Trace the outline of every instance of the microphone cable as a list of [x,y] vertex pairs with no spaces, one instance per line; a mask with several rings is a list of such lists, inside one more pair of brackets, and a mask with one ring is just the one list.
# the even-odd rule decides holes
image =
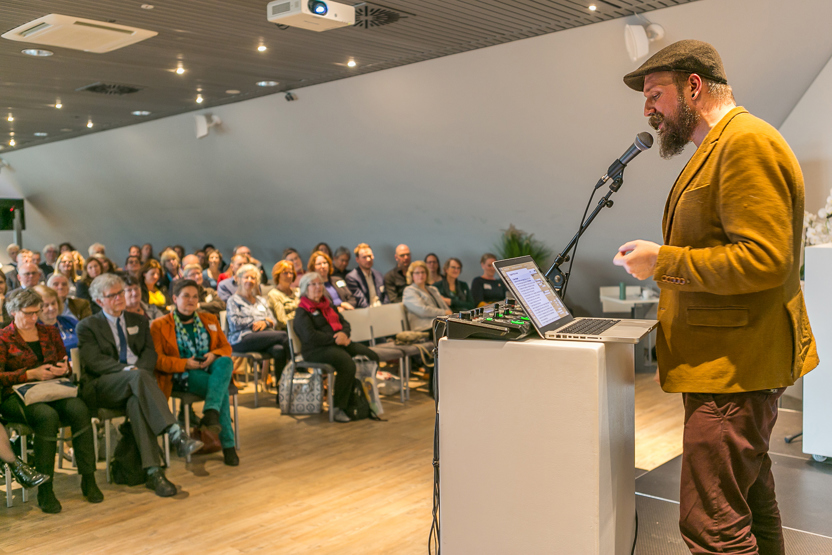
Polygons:
[[432,519],[428,542],[428,555],[437,555],[441,554],[441,538],[439,518],[440,506],[440,462],[439,439],[439,385],[438,378],[439,368],[438,341],[447,334],[447,318],[435,318],[433,324],[434,347],[433,351],[434,359],[434,366],[432,378],[435,403],[434,452],[432,463],[434,473]]
[[[574,261],[577,254],[581,233],[575,241],[575,245],[571,255],[568,269],[565,276],[563,286],[560,294],[561,298],[565,303],[566,292]],[[589,208],[594,198],[597,188],[593,188],[593,189],[580,222],[579,231],[583,228]]]

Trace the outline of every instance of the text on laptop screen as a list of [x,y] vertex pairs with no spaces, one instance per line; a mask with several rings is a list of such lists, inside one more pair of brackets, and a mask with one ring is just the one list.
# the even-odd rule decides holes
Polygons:
[[553,290],[533,262],[525,262],[516,265],[504,267],[503,271],[523,300],[523,304],[527,306],[531,312],[530,316],[535,320],[540,329],[569,315],[567,308]]

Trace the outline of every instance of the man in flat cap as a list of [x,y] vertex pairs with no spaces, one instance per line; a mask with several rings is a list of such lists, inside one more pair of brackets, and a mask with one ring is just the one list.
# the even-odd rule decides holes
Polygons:
[[637,239],[621,246],[613,262],[638,279],[654,278],[661,290],[657,351],[660,383],[666,392],[682,392],[685,412],[680,501],[680,531],[692,554],[731,553],[784,554],[784,544],[768,449],[771,432],[777,416],[777,401],[784,389],[819,363],[799,283],[800,252],[804,206],[804,184],[798,161],[776,129],[736,105],[718,52],[707,43],[687,39],[668,46],[623,79],[626,84],[646,97],[644,113],[658,133],[664,159],[679,154],[690,141],[698,147],[671,189],[663,215],[663,245]]

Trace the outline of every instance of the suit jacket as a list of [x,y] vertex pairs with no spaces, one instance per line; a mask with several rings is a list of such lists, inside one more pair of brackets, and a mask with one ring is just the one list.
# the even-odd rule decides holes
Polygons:
[[208,312],[217,315],[222,311],[225,310],[226,304],[218,295],[217,291],[209,287],[200,286],[198,291],[200,302],[199,310],[202,312]]
[[[121,372],[127,365],[119,361],[119,354],[113,334],[105,315],[103,311],[80,321],[76,329],[79,341],[79,347],[81,360],[84,370],[84,383],[91,382],[97,377],[107,374]],[[142,370],[153,371],[156,366],[157,356],[150,332],[148,320],[144,316],[124,311],[128,347],[138,357],[135,366]],[[136,333],[130,334],[130,328],[136,328]]]
[[799,282],[800,254],[804,207],[804,185],[799,163],[781,135],[771,126],[739,107],[732,110],[709,132],[677,180],[668,198],[663,219],[664,245],[660,248],[654,278],[661,289],[657,351],[662,387],[669,392],[729,393],[786,387],[819,364]]
[[[4,399],[9,395],[14,394],[11,386],[27,382],[26,371],[39,365],[36,356],[16,329],[13,323],[0,330],[0,383],[3,389],[0,398]],[[39,341],[43,356],[43,364],[53,364],[62,360],[67,354],[57,328],[37,323],[37,328]]]
[[[356,300],[355,308],[365,308],[370,306],[369,297],[369,289],[363,271],[358,267],[348,273],[345,279],[346,283]],[[375,269],[371,269],[371,272],[376,290],[376,293],[382,304],[388,304],[389,300],[385,290],[383,275]]]
[[337,292],[342,302],[346,302],[355,307],[356,307],[357,300],[349,288],[345,279],[332,275],[330,278],[330,282]]
[[[157,353],[157,360],[155,370],[156,378],[160,388],[168,399],[171,395],[173,383],[172,374],[186,372],[186,359],[180,357],[176,335],[174,317],[172,313],[153,321],[150,326],[150,330]],[[210,352],[220,357],[231,355],[232,349],[221,329],[220,322],[215,315],[204,312],[196,312],[210,336]]]
[[79,321],[87,317],[92,315],[92,307],[90,302],[84,299],[68,297],[65,302],[69,310]]
[[449,307],[445,303],[439,291],[433,286],[427,286],[425,291],[414,285],[408,285],[403,292],[403,303],[407,311],[407,317],[410,330],[417,331],[422,331],[431,329],[434,318],[444,316]]

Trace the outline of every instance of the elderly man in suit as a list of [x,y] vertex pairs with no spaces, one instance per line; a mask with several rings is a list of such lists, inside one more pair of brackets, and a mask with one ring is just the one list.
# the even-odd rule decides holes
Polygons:
[[363,308],[390,303],[386,290],[384,279],[381,273],[373,268],[374,258],[372,249],[365,243],[361,243],[354,250],[358,267],[348,273],[345,279],[346,283],[356,300],[356,308]]
[[167,432],[179,455],[183,457],[202,447],[202,443],[189,438],[187,432],[179,427],[169,409],[166,397],[160,389],[154,376],[157,359],[147,319],[125,311],[124,281],[116,274],[104,274],[91,281],[90,294],[103,311],[79,322],[77,329],[81,359],[84,370],[83,397],[88,406],[126,410],[140,452],[143,466],[147,473],[146,486],[162,498],[177,494],[176,486],[168,481],[161,466],[161,457],[156,437]]
[[698,147],[669,193],[663,220],[664,245],[638,240],[621,245],[614,261],[640,280],[653,277],[661,289],[657,350],[660,382],[665,391],[683,393],[685,411],[680,508],[682,535],[692,553],[737,553],[784,554],[784,541],[768,451],[770,437],[777,415],[777,401],[784,389],[819,363],[799,283],[800,250],[804,207],[804,184],[798,161],[776,129],[736,105],[718,52],[708,43],[686,39],[664,48],[623,80],[646,97],[644,112],[659,135],[663,158],[679,154],[689,141]]

